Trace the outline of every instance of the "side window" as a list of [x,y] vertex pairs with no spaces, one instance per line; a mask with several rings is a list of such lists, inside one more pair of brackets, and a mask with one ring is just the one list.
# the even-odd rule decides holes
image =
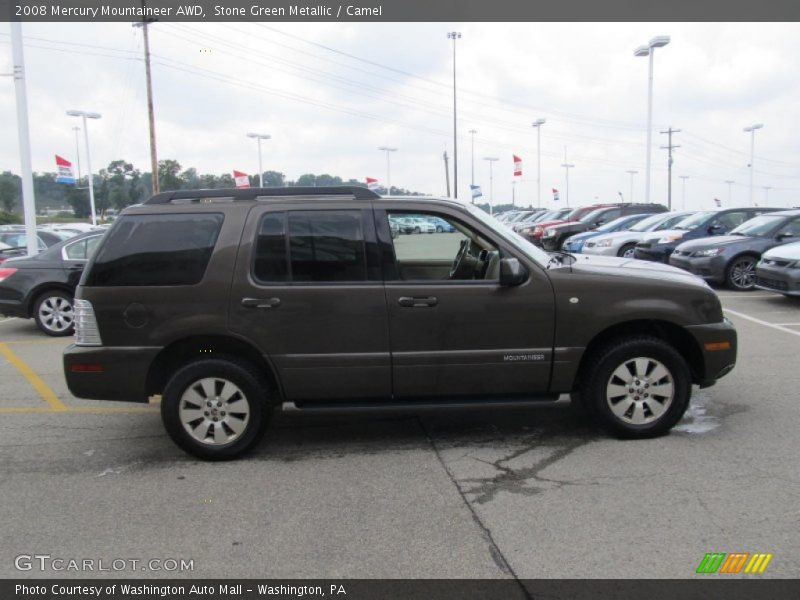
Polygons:
[[721,216],[717,219],[718,224],[721,225],[724,231],[729,231],[750,218],[750,216],[745,212],[730,212],[732,213],[727,213]]
[[220,231],[223,220],[222,214],[208,213],[191,214],[124,215],[109,233],[87,277],[86,286],[172,286],[197,284],[202,280]]
[[780,229],[779,233],[787,232],[796,237],[800,237],[800,218],[796,218],[790,222]]
[[95,251],[99,243],[103,236],[100,235],[92,237],[86,239],[86,257],[87,259],[91,258]]
[[500,254],[497,247],[470,228],[457,221],[443,215],[389,211],[388,217],[393,240],[395,258],[399,279],[409,281],[497,280],[499,276],[499,266]]
[[603,224],[608,223],[616,219],[621,216],[622,210],[623,209],[617,208],[610,210],[605,212],[599,216],[599,219]]
[[254,278],[263,283],[294,282],[354,282],[367,280],[367,266],[361,210],[337,210],[333,211],[294,211],[265,214],[261,219],[256,244],[253,272]]
[[87,240],[84,239],[77,242],[67,245],[64,250],[67,259],[72,260],[85,260],[87,257]]

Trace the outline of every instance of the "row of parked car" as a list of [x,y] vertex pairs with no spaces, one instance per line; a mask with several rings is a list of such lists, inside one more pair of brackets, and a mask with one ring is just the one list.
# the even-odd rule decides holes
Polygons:
[[394,239],[401,234],[442,233],[452,233],[457,230],[449,223],[443,219],[436,217],[408,217],[390,216],[389,219],[391,232]]
[[501,215],[500,220],[530,241],[546,250],[630,258],[664,263],[681,268],[715,284],[723,284],[735,290],[767,289],[791,296],[800,296],[800,210],[754,207],[692,212],[667,212],[667,208],[657,204],[610,204],[549,211],[518,211]]

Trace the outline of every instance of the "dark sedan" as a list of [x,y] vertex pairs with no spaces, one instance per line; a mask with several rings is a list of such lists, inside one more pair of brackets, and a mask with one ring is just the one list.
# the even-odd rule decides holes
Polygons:
[[74,327],[73,296],[84,266],[105,232],[100,231],[80,235],[54,245],[33,257],[11,258],[0,265],[0,315],[23,318],[34,318],[39,328],[45,333],[52,336],[63,336],[72,334]]
[[699,212],[682,222],[673,230],[667,230],[655,233],[642,239],[635,247],[634,258],[658,262],[668,263],[670,256],[678,245],[687,241],[712,236],[725,235],[746,221],[763,213],[772,212],[782,209],[774,208],[755,208],[749,207]]
[[800,210],[788,210],[761,215],[746,222],[731,231],[730,235],[703,238],[682,243],[675,249],[669,260],[670,265],[682,268],[709,281],[725,285],[735,290],[751,290],[755,284],[756,264],[763,253],[776,246],[791,242],[800,241]]

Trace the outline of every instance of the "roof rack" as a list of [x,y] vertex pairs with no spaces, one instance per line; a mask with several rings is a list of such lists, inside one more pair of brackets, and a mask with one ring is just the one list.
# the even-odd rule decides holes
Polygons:
[[175,200],[198,200],[206,198],[232,198],[236,200],[253,200],[260,197],[279,196],[350,196],[360,200],[377,199],[381,196],[369,189],[357,186],[329,186],[327,187],[284,187],[235,189],[229,188],[216,189],[182,190],[164,192],[154,195],[143,203],[146,205],[167,204]]

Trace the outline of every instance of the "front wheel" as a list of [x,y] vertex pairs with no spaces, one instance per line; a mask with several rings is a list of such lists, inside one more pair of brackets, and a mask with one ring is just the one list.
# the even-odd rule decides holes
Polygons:
[[161,407],[162,420],[167,431],[174,442],[186,452],[205,460],[224,460],[233,458],[251,449],[257,444],[263,435],[271,415],[267,383],[250,364],[232,358],[222,358],[198,360],[179,369],[168,382],[163,392]]
[[420,234],[421,232],[421,228],[419,227],[415,227],[414,229],[414,233],[416,234]]
[[742,256],[735,259],[729,266],[726,273],[726,282],[729,288],[739,291],[748,291],[754,289],[755,279],[755,275],[757,259],[753,256]]
[[635,244],[626,244],[619,250],[618,255],[619,257],[628,258],[634,258],[635,252]]
[[650,438],[665,434],[681,419],[688,406],[691,394],[691,376],[685,359],[670,345],[658,338],[644,336],[618,340],[602,348],[589,358],[580,388],[580,396],[601,425],[613,434],[623,438]]

